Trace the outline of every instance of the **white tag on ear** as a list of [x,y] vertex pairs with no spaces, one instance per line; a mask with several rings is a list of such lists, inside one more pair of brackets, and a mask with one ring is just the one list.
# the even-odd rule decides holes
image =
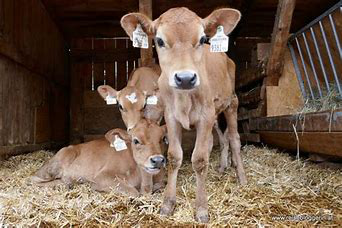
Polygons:
[[137,102],[137,100],[136,94],[134,91],[132,94],[124,96],[133,104]]
[[224,34],[224,27],[220,25],[220,26],[217,27],[217,31],[215,35],[210,39],[210,51],[213,52],[227,52],[228,50],[229,41],[229,37]]
[[114,142],[111,143],[110,146],[115,148],[116,151],[121,151],[127,149],[127,146],[124,140],[123,140],[117,135],[115,135],[115,139]]
[[149,105],[157,105],[158,101],[158,100],[157,96],[153,95],[154,96],[148,96],[147,99],[146,103]]
[[105,98],[107,106],[108,105],[118,104],[117,103],[117,101],[115,97],[109,95],[108,94],[106,98]]
[[146,33],[143,30],[140,24],[138,24],[136,28],[133,32],[133,47],[142,48],[148,49],[148,37]]

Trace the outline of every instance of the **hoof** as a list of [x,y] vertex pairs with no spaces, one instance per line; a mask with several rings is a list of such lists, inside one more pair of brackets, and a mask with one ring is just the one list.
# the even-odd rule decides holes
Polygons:
[[168,216],[172,215],[173,211],[174,211],[175,203],[176,203],[175,200],[165,199],[161,207],[160,211],[160,215],[164,216]]
[[209,218],[208,211],[205,209],[198,209],[196,214],[196,218],[195,216],[197,222],[202,223],[207,223],[209,222]]

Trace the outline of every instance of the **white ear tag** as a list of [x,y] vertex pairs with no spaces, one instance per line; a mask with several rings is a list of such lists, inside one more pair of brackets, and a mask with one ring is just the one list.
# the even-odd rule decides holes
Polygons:
[[116,151],[121,151],[127,149],[127,146],[124,140],[123,140],[117,135],[115,135],[115,139],[114,142],[111,143],[110,146],[115,148]]
[[210,39],[210,51],[213,52],[227,52],[228,50],[229,41],[229,37],[224,34],[224,27],[220,25],[220,26],[217,27],[217,31],[215,35]]
[[135,93],[133,92],[132,94],[124,96],[129,100],[132,104],[133,104],[137,102],[137,98]]
[[108,95],[107,95],[105,99],[106,100],[106,104],[109,105],[117,104],[117,101],[115,97]]
[[143,31],[141,26],[139,23],[136,28],[133,32],[133,47],[142,48],[148,49],[148,38],[147,34]]
[[152,96],[147,97],[147,99],[146,103],[149,105],[157,105],[158,101],[158,100],[157,96],[154,95]]

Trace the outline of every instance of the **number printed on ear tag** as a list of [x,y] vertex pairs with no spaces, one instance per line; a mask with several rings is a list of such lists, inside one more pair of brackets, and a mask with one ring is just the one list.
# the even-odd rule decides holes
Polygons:
[[106,100],[106,104],[109,105],[117,104],[117,101],[115,97],[108,95],[107,95],[105,99]]
[[217,31],[215,35],[210,39],[210,51],[213,52],[227,52],[228,50],[229,41],[229,37],[224,34],[224,29],[221,25],[217,27]]
[[148,47],[148,38],[147,34],[143,31],[141,26],[139,23],[136,28],[133,32],[133,47],[142,48],[147,49]]
[[117,135],[115,135],[115,139],[114,142],[111,143],[110,146],[115,148],[116,151],[121,151],[127,149],[127,146],[124,140],[123,140]]

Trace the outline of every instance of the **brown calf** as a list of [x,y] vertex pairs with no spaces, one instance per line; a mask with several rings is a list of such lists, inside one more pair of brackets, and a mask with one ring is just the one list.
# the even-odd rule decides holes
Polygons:
[[164,115],[168,130],[169,141],[168,158],[168,181],[160,214],[169,215],[173,212],[176,201],[176,183],[178,172],[184,155],[181,146],[181,128],[189,129],[194,126],[197,132],[195,147],[191,158],[196,177],[197,188],[196,193],[196,219],[201,222],[208,222],[208,200],[205,186],[210,152],[212,148],[212,130],[216,117],[220,112],[224,112],[228,126],[228,138],[232,151],[232,159],[237,171],[238,180],[242,184],[246,184],[247,182],[240,154],[240,139],[237,129],[237,114],[238,100],[235,94],[235,63],[227,57],[225,53],[210,53],[208,45],[204,44],[206,36],[213,36],[219,25],[223,25],[225,34],[229,34],[236,26],[241,16],[239,11],[227,8],[215,10],[207,17],[203,19],[199,17],[193,12],[185,7],[169,9],[157,19],[153,21],[145,15],[138,13],[131,13],[124,16],[121,20],[121,25],[132,40],[132,34],[139,23],[147,34],[155,39],[159,61],[162,71],[161,75],[158,81],[159,89],[165,106]]
[[[163,116],[163,106],[160,99],[158,99],[159,95],[158,88],[158,82],[160,70],[158,71],[159,66],[152,67],[141,67],[132,72],[130,79],[127,84],[127,86],[120,91],[117,91],[111,87],[107,85],[103,85],[98,87],[98,92],[105,100],[109,94],[117,100],[122,117],[123,120],[128,130],[132,129],[139,120],[144,117],[147,119],[158,122],[159,123]],[[158,100],[156,104],[147,104],[147,99],[153,98],[154,95]]]
[[166,150],[166,126],[161,127],[158,125],[149,121],[141,120],[128,134],[125,130],[119,129],[110,130],[106,133],[105,138],[63,148],[54,156],[32,177],[32,181],[40,185],[55,185],[62,182],[70,186],[74,183],[85,182],[89,182],[95,190],[102,191],[109,191],[113,189],[119,192],[133,196],[137,196],[141,193],[150,193],[154,190],[160,189],[163,185],[165,159],[163,155]]

